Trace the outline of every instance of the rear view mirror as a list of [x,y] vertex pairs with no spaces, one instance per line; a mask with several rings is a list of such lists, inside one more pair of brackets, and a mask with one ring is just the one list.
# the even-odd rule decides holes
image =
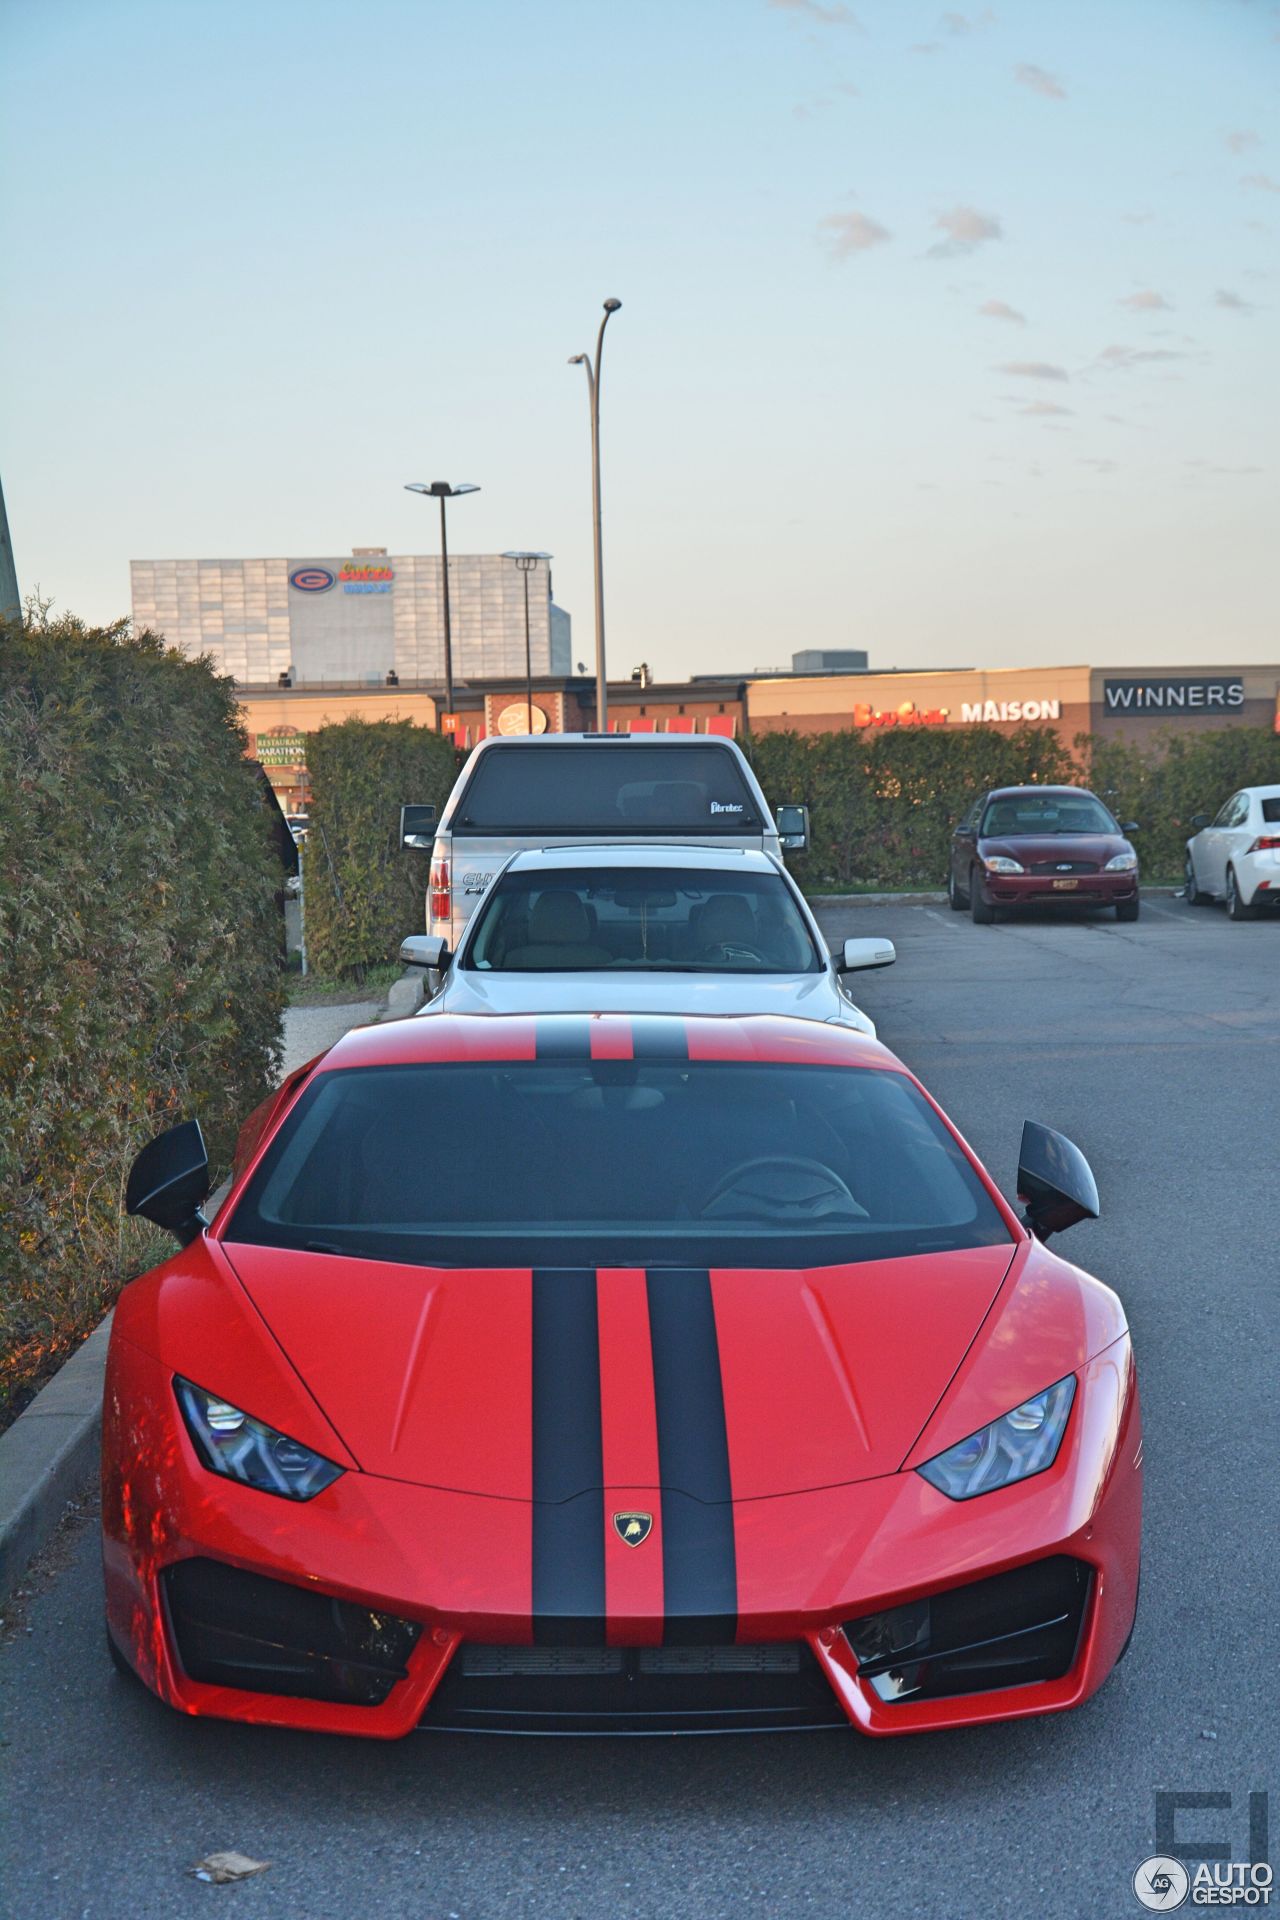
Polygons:
[[406,804],[400,808],[400,844],[402,848],[430,851],[434,842],[437,811],[433,805],[419,804]]
[[1081,1151],[1065,1136],[1036,1122],[1024,1122],[1017,1176],[1017,1193],[1025,1208],[1024,1225],[1042,1241],[1085,1218],[1099,1218],[1100,1206],[1096,1183],[1088,1163]]
[[142,1217],[174,1234],[185,1247],[209,1224],[200,1209],[210,1190],[210,1174],[206,1149],[198,1121],[190,1120],[169,1128],[141,1149],[131,1167],[124,1202],[128,1215]]
[[837,960],[837,972],[843,973],[887,966],[896,961],[896,949],[890,940],[878,938],[867,938],[847,939]]
[[449,958],[449,950],[444,938],[437,936],[416,935],[407,937],[402,941],[399,957],[402,965],[438,971],[446,965]]
[[809,838],[809,810],[804,804],[785,804],[777,807],[775,818],[781,846],[792,851],[802,851],[807,847]]

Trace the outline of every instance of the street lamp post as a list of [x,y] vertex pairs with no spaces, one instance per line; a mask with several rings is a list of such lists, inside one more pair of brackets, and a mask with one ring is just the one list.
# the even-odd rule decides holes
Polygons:
[[534,733],[533,720],[530,613],[529,598],[529,576],[540,561],[549,561],[552,555],[541,551],[505,551],[503,557],[513,560],[523,576],[525,652],[526,656],[526,711],[527,729],[530,734]]
[[439,499],[440,509],[443,598],[444,664],[446,710],[451,716],[454,707],[451,627],[446,516],[446,499],[480,491],[479,486],[467,483],[454,486],[444,482],[428,483],[407,483],[404,489]]
[[592,445],[593,513],[596,659],[597,692],[596,697],[596,725],[599,732],[607,732],[607,696],[603,577],[599,420],[601,361],[604,333],[610,316],[621,308],[621,300],[610,298],[603,302],[604,314],[597,337],[594,367],[586,354],[572,355],[568,364],[581,364],[585,369],[588,383]]

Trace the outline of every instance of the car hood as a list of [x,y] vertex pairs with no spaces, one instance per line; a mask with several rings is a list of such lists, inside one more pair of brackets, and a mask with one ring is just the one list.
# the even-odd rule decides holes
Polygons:
[[489,1014],[579,1012],[587,1008],[596,1013],[773,1014],[829,1020],[853,1011],[840,994],[828,972],[791,975],[755,975],[639,972],[546,974],[534,973],[483,973],[470,971],[450,973],[440,994],[422,1011]]
[[1042,863],[1093,861],[1101,865],[1118,853],[1132,850],[1129,842],[1118,834],[1006,834],[980,838],[979,851],[984,856],[1001,856],[1014,858],[1026,866]]
[[[267,1325],[362,1470],[418,1484],[509,1499],[535,1498],[535,1457],[557,1456],[556,1498],[567,1498],[601,1484],[636,1490],[652,1485],[706,1499],[724,1498],[697,1463],[727,1450],[731,1496],[749,1500],[881,1476],[898,1470],[957,1372],[1001,1286],[1016,1250],[1009,1244],[823,1269],[719,1270],[709,1272],[428,1268],[224,1243],[222,1248]],[[581,1439],[594,1425],[596,1466]]]

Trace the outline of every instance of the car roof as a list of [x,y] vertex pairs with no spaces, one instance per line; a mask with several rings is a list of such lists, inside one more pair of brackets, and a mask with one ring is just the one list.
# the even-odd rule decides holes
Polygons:
[[1032,783],[1011,786],[999,787],[988,790],[986,798],[1016,797],[1036,795],[1068,795],[1098,798],[1090,789],[1080,786],[1042,784]]
[[698,844],[686,845],[591,842],[576,845],[563,843],[538,849],[524,849],[512,857],[507,870],[532,868],[573,869],[586,866],[650,868],[655,866],[689,868],[722,869],[737,874],[745,871],[777,874],[778,864],[760,849],[711,847]]
[[624,748],[654,745],[665,748],[687,748],[694,746],[726,748],[741,752],[739,743],[727,735],[585,732],[550,732],[534,735],[490,735],[477,744],[476,753],[516,747],[547,747],[586,743]]
[[317,1071],[389,1065],[547,1060],[620,1059],[769,1062],[907,1070],[886,1047],[855,1030],[830,1023],[777,1015],[684,1016],[675,1014],[453,1014],[442,1012],[429,1018],[398,1020],[348,1031],[319,1061]]

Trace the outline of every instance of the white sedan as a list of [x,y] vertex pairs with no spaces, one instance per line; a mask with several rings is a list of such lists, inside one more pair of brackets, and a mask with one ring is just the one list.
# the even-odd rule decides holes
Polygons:
[[670,1012],[688,1015],[775,1013],[846,1024],[874,1037],[876,1027],[845,990],[848,974],[894,963],[896,950],[886,938],[849,939],[835,956],[829,955],[814,916],[792,878],[773,855],[749,849],[591,844],[520,852],[509,860],[468,923],[456,956],[435,936],[410,936],[401,946],[402,963],[425,968],[438,987],[422,1013]]
[[1248,918],[1267,905],[1280,910],[1280,785],[1242,788],[1230,796],[1211,823],[1206,816],[1196,815],[1191,823],[1201,829],[1187,841],[1185,899],[1194,905],[1222,899],[1232,920]]

